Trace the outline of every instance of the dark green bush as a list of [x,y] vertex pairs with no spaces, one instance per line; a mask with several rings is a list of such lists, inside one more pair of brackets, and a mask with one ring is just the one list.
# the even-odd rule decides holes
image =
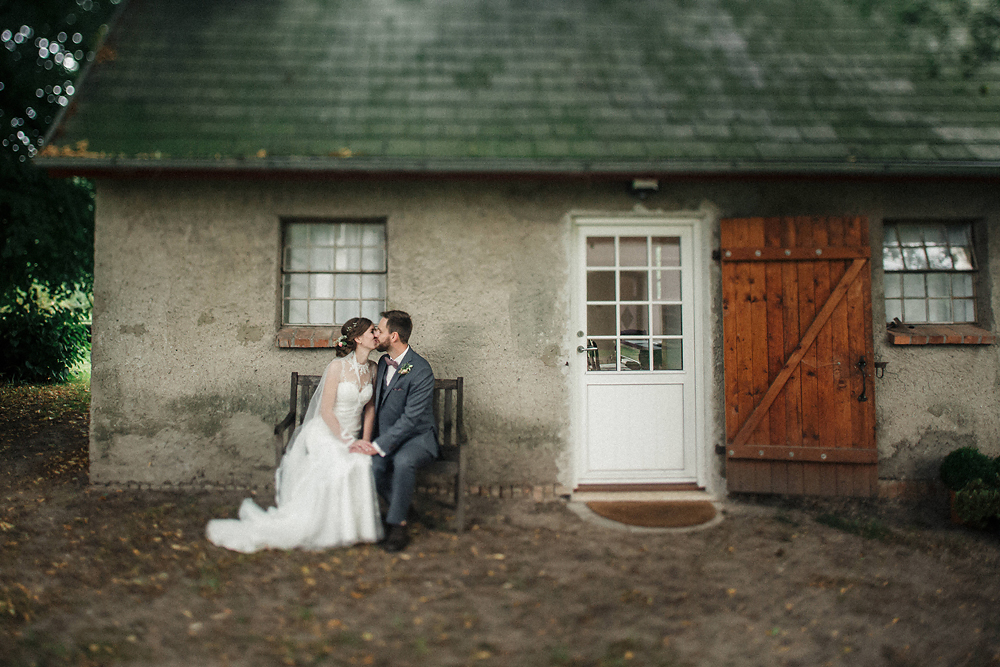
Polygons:
[[979,479],[970,481],[962,490],[955,492],[954,508],[960,519],[968,525],[975,528],[983,528],[994,518],[1000,517],[1000,489],[988,485]]
[[994,461],[973,447],[962,447],[951,452],[943,460],[940,467],[941,478],[946,487],[956,492],[962,489],[970,482],[978,479],[990,486],[997,486],[996,466]]
[[60,303],[42,307],[35,300],[22,295],[20,299],[4,295],[0,299],[0,339],[3,343],[3,350],[0,356],[0,380],[19,383],[63,382],[67,380],[73,366],[85,358],[90,348],[89,332],[86,309]]

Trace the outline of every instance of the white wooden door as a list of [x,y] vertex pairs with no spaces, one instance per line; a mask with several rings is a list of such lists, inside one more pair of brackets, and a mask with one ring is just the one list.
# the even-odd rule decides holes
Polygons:
[[576,321],[575,331],[580,443],[577,456],[577,484],[665,484],[697,482],[695,379],[696,331],[694,232],[693,225],[624,225],[606,221],[577,221],[577,300],[574,310]]

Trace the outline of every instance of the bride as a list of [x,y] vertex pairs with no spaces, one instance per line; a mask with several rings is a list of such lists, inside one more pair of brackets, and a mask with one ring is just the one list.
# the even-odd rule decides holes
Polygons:
[[239,509],[239,519],[218,519],[209,521],[206,530],[207,539],[218,546],[246,553],[268,548],[284,549],[297,548],[315,550],[381,540],[383,532],[372,470],[372,456],[349,452],[348,447],[360,434],[364,440],[371,440],[375,414],[372,383],[377,365],[367,359],[377,344],[373,323],[366,318],[353,318],[343,325],[337,349],[338,358],[328,365],[307,410],[302,425],[297,429],[276,473],[276,506],[263,511],[251,498],[245,499]]

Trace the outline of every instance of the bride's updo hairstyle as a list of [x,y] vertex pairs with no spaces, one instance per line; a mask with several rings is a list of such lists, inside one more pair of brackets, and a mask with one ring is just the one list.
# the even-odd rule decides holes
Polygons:
[[349,320],[341,326],[341,336],[335,345],[336,353],[338,357],[342,357],[356,350],[356,339],[363,334],[374,324],[371,320],[361,317],[357,317]]

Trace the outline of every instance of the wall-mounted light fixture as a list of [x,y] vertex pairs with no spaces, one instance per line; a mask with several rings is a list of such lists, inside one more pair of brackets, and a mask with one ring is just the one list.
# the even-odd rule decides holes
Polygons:
[[658,191],[659,188],[658,179],[637,178],[632,181],[631,190],[638,195],[639,199],[643,200],[652,193]]

